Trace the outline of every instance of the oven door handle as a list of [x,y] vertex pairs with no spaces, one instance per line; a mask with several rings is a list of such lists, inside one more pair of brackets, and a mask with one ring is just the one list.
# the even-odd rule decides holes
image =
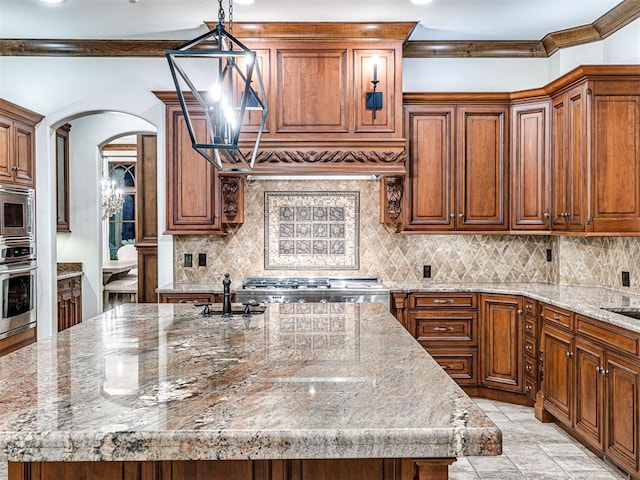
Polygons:
[[4,265],[1,267],[8,267],[5,269],[0,269],[0,277],[8,275],[15,276],[13,275],[28,273],[37,270],[37,265],[22,266],[18,265]]

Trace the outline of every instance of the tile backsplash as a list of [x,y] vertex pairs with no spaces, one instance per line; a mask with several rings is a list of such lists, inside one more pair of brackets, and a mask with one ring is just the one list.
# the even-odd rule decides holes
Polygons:
[[[598,286],[640,293],[640,237],[600,237],[588,238],[574,237],[498,235],[397,235],[394,226],[379,223],[379,182],[368,180],[251,180],[245,184],[245,224],[232,228],[228,236],[174,236],[174,282],[181,283],[221,281],[224,272],[229,272],[234,280],[239,282],[244,276],[290,276],[294,274],[326,276],[332,274],[344,276],[353,275],[380,276],[383,281],[404,282],[530,282]],[[325,269],[301,268],[294,270],[265,268],[265,192],[330,192],[359,192],[359,269],[334,271]],[[207,253],[207,267],[183,267],[184,253]],[[621,271],[630,271],[631,287],[621,287]],[[431,279],[422,279],[423,265],[431,265]],[[546,260],[547,248],[552,251],[552,262]]]
[[[432,265],[432,275],[428,282],[471,282],[486,281],[509,282],[552,282],[553,267],[546,259],[546,249],[551,248],[552,239],[544,236],[422,235],[397,235],[394,226],[379,223],[379,182],[368,180],[252,180],[245,183],[245,224],[232,228],[228,236],[174,236],[174,279],[175,283],[214,282],[221,280],[224,272],[229,272],[234,280],[248,276],[267,276],[292,275],[292,270],[265,268],[265,196],[265,192],[359,192],[360,225],[359,238],[359,269],[333,271],[335,275],[356,275],[379,276],[383,281],[414,282],[422,280],[423,265]],[[207,253],[207,267],[183,267],[184,253],[194,254]],[[326,276],[332,272],[325,269],[301,268],[295,270],[296,274]]]

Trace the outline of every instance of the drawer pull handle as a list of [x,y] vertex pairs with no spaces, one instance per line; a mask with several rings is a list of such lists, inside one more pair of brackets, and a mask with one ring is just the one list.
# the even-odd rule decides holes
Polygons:
[[561,320],[561,317],[557,315],[554,314],[553,319],[555,320],[559,320],[557,321]]
[[450,332],[454,331],[454,328],[449,326],[450,327],[443,327],[435,326],[437,327],[433,327],[433,330],[437,332]]
[[533,325],[526,325],[526,331],[529,333],[531,333],[533,329],[532,326]]
[[525,348],[527,353],[532,353],[532,346],[527,344]]
[[532,366],[530,365],[526,365],[525,370],[527,373],[531,373],[532,371]]
[[454,369],[454,365],[450,364],[448,365],[444,365],[441,367],[445,370],[450,370]]
[[435,299],[434,298],[433,303],[438,304],[449,304],[453,303],[453,299]]
[[531,393],[531,386],[529,385],[528,384],[525,388],[525,390],[527,394]]

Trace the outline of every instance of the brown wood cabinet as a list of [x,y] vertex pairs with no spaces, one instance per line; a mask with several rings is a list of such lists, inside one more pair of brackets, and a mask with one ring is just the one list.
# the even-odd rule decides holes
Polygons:
[[522,394],[524,384],[523,365],[523,298],[505,295],[492,295],[482,294],[480,298],[481,320],[480,343],[480,370],[481,374],[480,383],[486,387],[494,387],[503,390]]
[[543,386],[544,408],[586,443],[615,462],[619,466],[634,476],[638,476],[640,465],[640,336],[632,332],[560,309],[543,307],[543,323],[544,377]]
[[551,124],[553,143],[552,154],[552,228],[556,230],[577,231],[584,231],[587,220],[587,187],[588,163],[587,150],[588,146],[587,127],[587,86],[586,82],[553,97]]
[[526,298],[524,300],[524,362],[525,376],[524,393],[533,400],[536,400],[536,395],[540,387],[539,364],[539,355],[540,350],[539,345],[539,340],[538,303],[534,300]]
[[453,378],[461,385],[476,385],[478,381],[478,320],[477,295],[473,293],[411,293],[409,297],[409,330],[417,340],[443,368]]
[[36,340],[36,328],[34,327],[2,339],[0,339],[0,357],[8,354],[30,344],[34,343]]
[[43,117],[36,113],[0,98],[0,182],[31,187],[35,187],[35,127]]
[[[508,231],[508,186],[506,180],[508,176],[508,104],[498,103],[492,105],[458,104],[453,103],[438,105],[407,105],[405,109],[405,133],[409,142],[409,180],[410,186],[405,205],[405,219],[403,227],[405,231]],[[424,103],[430,103],[430,97],[426,95],[418,99]]]
[[[212,303],[221,303],[223,300],[223,293],[158,293],[158,303],[191,303],[195,302]],[[232,302],[235,301],[235,294],[231,294],[231,298]]]
[[547,231],[551,229],[550,220],[550,136],[549,121],[550,101],[544,100],[514,105],[511,110],[512,127],[511,136],[511,230],[537,230]]
[[441,480],[448,478],[448,467],[456,458],[419,459],[401,458],[383,459],[334,459],[276,460],[229,460],[207,461],[156,461],[138,462],[134,461],[90,462],[44,462],[22,463],[8,462],[9,480],[220,480],[274,480],[288,478],[300,480],[367,480],[375,478],[381,480],[406,480],[410,478]]
[[64,330],[82,322],[82,276],[57,281],[57,307],[58,331]]

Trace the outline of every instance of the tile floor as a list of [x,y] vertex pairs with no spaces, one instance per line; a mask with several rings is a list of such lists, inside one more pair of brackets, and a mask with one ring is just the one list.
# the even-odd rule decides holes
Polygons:
[[[457,460],[450,468],[449,480],[624,480],[628,477],[598,458],[572,439],[554,424],[542,424],[535,419],[532,408],[482,399],[473,399],[501,429],[503,433],[503,455],[495,457],[468,457]],[[6,463],[0,462],[0,480],[7,480]]]
[[602,461],[570,437],[561,429],[552,423],[544,424],[537,421],[532,408],[483,399],[473,399],[501,429],[503,434],[503,455],[495,457],[467,457],[458,459],[450,468],[449,480],[620,480],[629,478],[614,467]]

